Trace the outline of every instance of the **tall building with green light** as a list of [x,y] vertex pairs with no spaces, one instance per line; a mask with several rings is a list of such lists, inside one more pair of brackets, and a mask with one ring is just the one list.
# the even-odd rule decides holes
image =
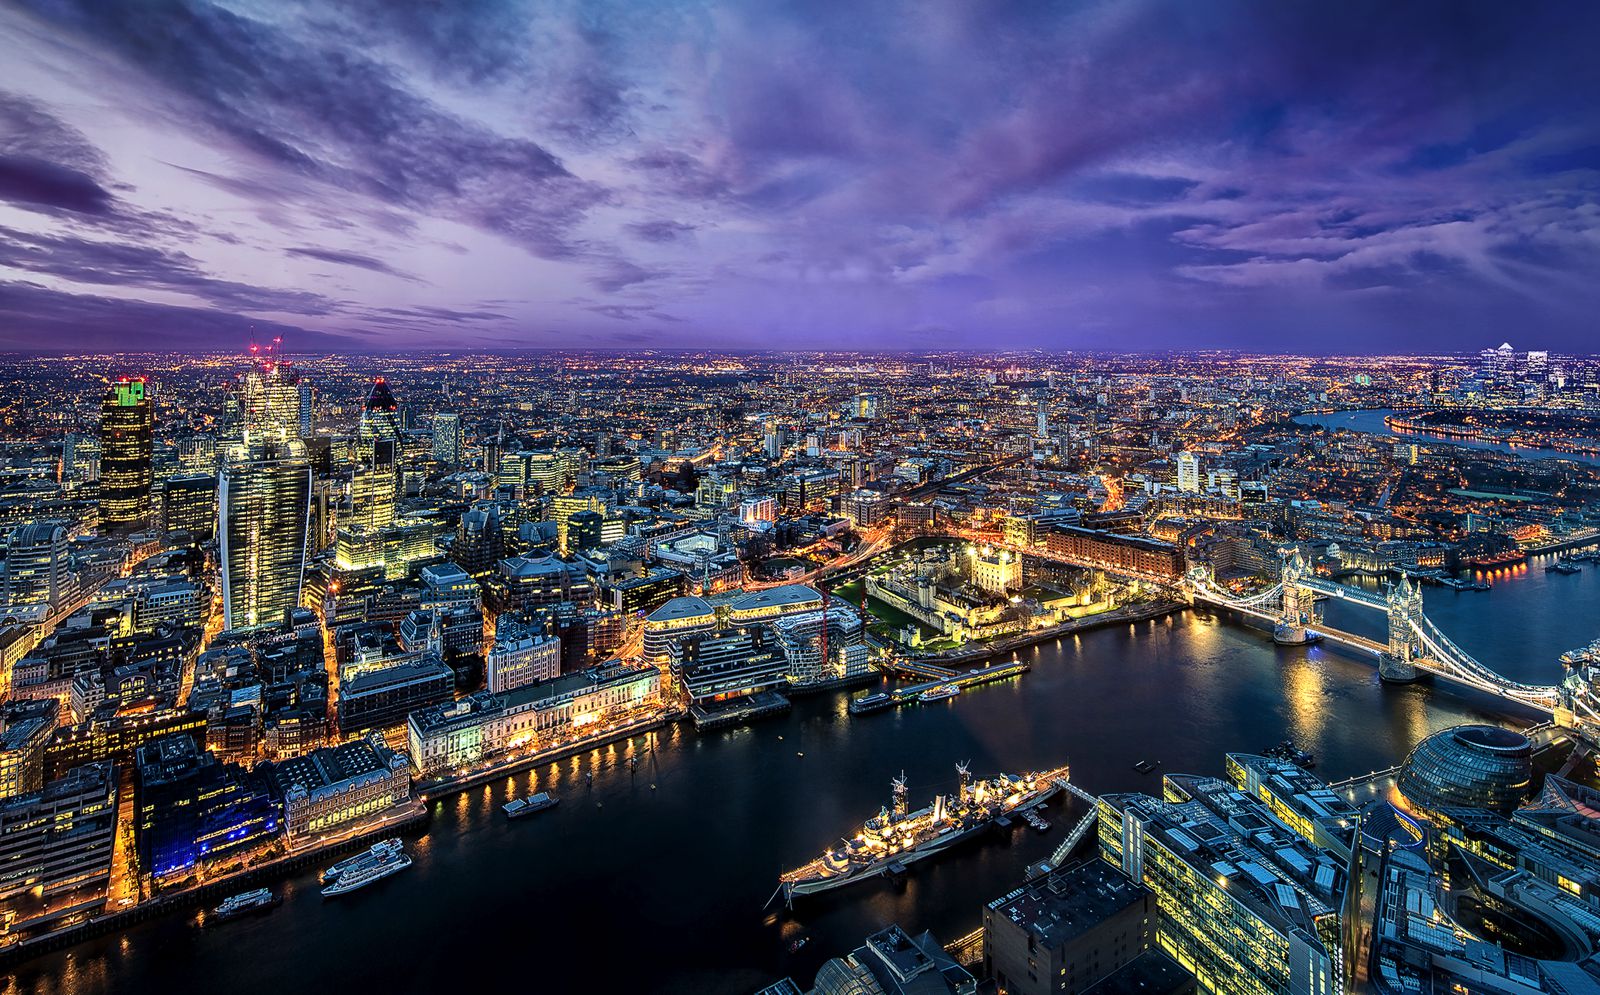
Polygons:
[[102,402],[99,513],[101,529],[111,531],[136,529],[148,523],[152,508],[153,464],[153,412],[147,385],[143,378],[124,378],[110,385]]

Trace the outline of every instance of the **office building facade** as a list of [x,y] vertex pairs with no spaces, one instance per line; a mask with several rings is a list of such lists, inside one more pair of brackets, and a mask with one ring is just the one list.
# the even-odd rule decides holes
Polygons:
[[300,604],[304,573],[311,490],[311,468],[300,443],[241,447],[221,473],[218,498],[218,522],[225,622],[226,629],[243,628],[280,621],[286,611]]
[[99,512],[101,528],[110,531],[133,530],[147,524],[152,508],[153,464],[153,408],[146,381],[142,378],[125,378],[111,385],[102,401]]

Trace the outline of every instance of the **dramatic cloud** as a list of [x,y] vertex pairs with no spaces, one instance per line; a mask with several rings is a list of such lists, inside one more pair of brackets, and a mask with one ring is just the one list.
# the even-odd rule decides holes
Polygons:
[[415,280],[416,278],[395,269],[383,261],[360,253],[309,247],[292,247],[285,250],[291,256],[314,259],[338,265],[351,266],[408,280]]
[[[0,0],[0,59],[9,66],[0,110],[0,282],[39,313],[8,312],[16,328],[62,328],[69,316],[150,321],[153,306],[283,324],[372,349],[462,343],[725,345],[1119,347],[1471,348],[1505,339],[1558,349],[1591,349],[1600,263],[1600,9],[1588,4],[1511,5],[1483,2],[1295,4],[1153,0],[1037,5],[944,0],[744,5],[685,0],[360,0],[347,4],[174,0],[138,5],[72,0]],[[203,322],[173,319],[192,337]]]

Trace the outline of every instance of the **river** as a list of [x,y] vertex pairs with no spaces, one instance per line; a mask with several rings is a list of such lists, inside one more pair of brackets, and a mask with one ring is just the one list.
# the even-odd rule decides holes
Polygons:
[[[1334,780],[1394,764],[1421,736],[1454,723],[1491,719],[1526,725],[1536,718],[1479,695],[1439,686],[1384,687],[1370,664],[1321,648],[1277,648],[1262,633],[1200,611],[1088,633],[1029,651],[1035,669],[1020,679],[968,691],[950,702],[852,719],[840,694],[800,700],[788,717],[702,737],[682,727],[660,733],[652,760],[646,737],[565,761],[438,803],[427,836],[413,842],[415,868],[340,901],[323,902],[310,872],[286,881],[284,906],[265,916],[202,931],[181,916],[157,921],[24,964],[0,991],[61,993],[196,991],[218,985],[234,995],[281,995],[313,984],[320,991],[544,990],[745,993],[785,973],[806,984],[822,960],[855,947],[867,933],[890,920],[952,940],[977,926],[982,904],[1014,888],[1028,863],[1047,856],[1075,819],[1079,803],[1057,802],[1046,812],[1055,827],[1043,836],[1025,828],[915,867],[903,888],[875,881],[805,901],[784,919],[762,913],[780,870],[808,859],[888,801],[890,776],[905,770],[914,806],[954,785],[954,763],[969,759],[977,776],[1071,762],[1074,780],[1092,792],[1159,789],[1159,776],[1134,772],[1137,759],[1160,760],[1164,769],[1220,774],[1226,750],[1255,750],[1290,736],[1322,758],[1318,772]],[[1427,589],[1426,608],[1464,648],[1520,680],[1548,682],[1559,678],[1558,653],[1600,634],[1581,627],[1600,616],[1600,570],[1549,576],[1536,564],[1500,575],[1491,593]],[[497,809],[510,795],[550,789],[565,799],[556,811],[522,822],[508,823]],[[1343,617],[1356,609],[1335,603],[1332,622],[1381,633],[1381,619]],[[787,943],[803,933],[814,940],[792,956]]]
[[1559,458],[1600,466],[1600,456],[1535,447],[1520,447],[1495,441],[1449,438],[1424,432],[1398,432],[1388,426],[1384,419],[1394,412],[1390,409],[1362,409],[1298,415],[1292,420],[1301,424],[1390,436],[1416,441],[1429,441],[1476,449],[1497,450],[1532,459]]

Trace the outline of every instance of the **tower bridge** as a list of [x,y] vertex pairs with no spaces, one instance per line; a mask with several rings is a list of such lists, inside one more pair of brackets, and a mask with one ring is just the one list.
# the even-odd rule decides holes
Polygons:
[[[1271,625],[1276,643],[1298,645],[1324,639],[1374,656],[1383,680],[1406,683],[1425,673],[1551,714],[1558,724],[1578,730],[1590,738],[1600,737],[1600,660],[1573,663],[1561,685],[1532,685],[1510,680],[1461,649],[1424,613],[1421,589],[1406,578],[1382,593],[1366,591],[1316,576],[1298,551],[1285,558],[1278,582],[1257,592],[1237,593],[1219,585],[1209,567],[1197,566],[1188,572],[1179,586],[1191,601],[1233,610]],[[1317,604],[1320,598],[1334,599],[1387,615],[1388,641],[1381,642],[1325,624]]]

